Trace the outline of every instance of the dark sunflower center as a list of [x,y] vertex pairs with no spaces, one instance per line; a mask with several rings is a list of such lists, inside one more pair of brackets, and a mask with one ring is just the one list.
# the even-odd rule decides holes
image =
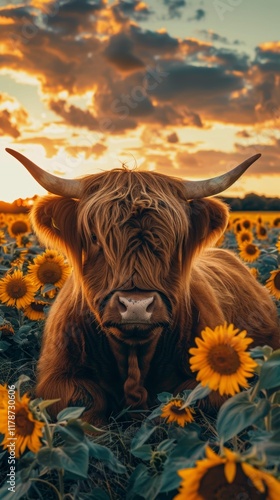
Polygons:
[[274,285],[277,290],[280,290],[280,272],[278,272],[275,276],[273,282],[274,280]]
[[14,278],[9,282],[7,283],[6,287],[6,291],[9,296],[10,297],[14,299],[18,299],[22,297],[26,294],[27,290],[27,288],[26,284],[22,279],[18,278]]
[[246,248],[246,250],[247,254],[251,255],[255,255],[256,251],[256,249],[255,245],[251,244],[248,244]]
[[265,236],[267,233],[266,229],[264,227],[260,227],[259,230],[259,234],[263,236]]
[[279,217],[275,219],[273,223],[274,226],[276,227],[280,226],[280,218]]
[[44,311],[44,307],[48,304],[47,303],[41,302],[32,302],[30,305],[31,309],[37,312],[42,312]]
[[5,336],[9,336],[14,334],[15,333],[13,328],[11,327],[13,326],[3,325],[1,327],[0,325],[0,330],[2,334],[3,338]]
[[11,226],[12,233],[16,235],[24,233],[28,231],[28,226],[26,222],[24,221],[22,221],[18,220],[20,221],[15,221]]
[[250,235],[249,235],[245,233],[246,234],[242,234],[241,236],[241,240],[244,241],[250,241]]
[[208,470],[201,480],[199,488],[199,494],[206,500],[238,500],[236,499],[245,500],[267,500],[267,487],[265,492],[261,493],[252,483],[250,479],[245,475],[241,468],[240,464],[237,464],[236,477],[232,483],[229,484],[224,474],[224,465],[221,464]]
[[208,362],[212,369],[222,375],[228,375],[232,374],[236,372],[240,365],[240,360],[238,355],[234,348],[229,345],[223,344],[215,346],[211,349],[208,354]]
[[32,435],[34,428],[34,422],[30,421],[28,417],[28,413],[26,409],[25,408],[21,408],[20,410],[16,412],[15,423],[16,427],[16,431],[19,435],[23,436],[27,436]]
[[37,272],[38,279],[39,279],[41,283],[53,283],[53,284],[57,282],[61,279],[62,275],[62,271],[60,265],[55,262],[46,261],[41,264],[40,265]]
[[182,415],[185,411],[186,410],[181,410],[181,406],[176,406],[175,404],[170,407],[170,411],[174,414],[178,415]]
[[251,224],[249,220],[245,220],[244,222],[243,220],[243,227],[247,229],[250,228]]

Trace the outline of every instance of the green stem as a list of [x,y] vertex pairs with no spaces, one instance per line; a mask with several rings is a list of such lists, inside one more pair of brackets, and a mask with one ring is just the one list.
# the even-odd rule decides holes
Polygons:
[[259,380],[254,387],[252,391],[249,400],[250,398],[250,402],[253,402],[258,392],[259,388]]
[[51,450],[53,446],[52,437],[52,432],[51,432],[49,423],[45,415],[44,411],[42,411],[41,414],[41,416],[43,420],[45,423],[45,432],[48,445]]
[[269,412],[267,416],[264,417],[264,419],[265,427],[268,432],[271,431],[271,412]]
[[63,481],[64,470],[62,469],[58,469],[59,488],[60,494],[62,499],[64,496],[64,479]]

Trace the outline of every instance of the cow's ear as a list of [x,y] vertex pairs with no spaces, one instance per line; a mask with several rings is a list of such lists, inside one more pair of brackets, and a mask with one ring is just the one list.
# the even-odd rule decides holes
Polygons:
[[32,225],[41,243],[47,247],[50,247],[61,251],[69,257],[82,252],[77,227],[77,207],[79,202],[72,199],[67,199],[57,196],[51,195],[42,197],[35,203],[30,215]]
[[191,222],[190,233],[190,241],[192,241],[197,249],[215,244],[226,228],[228,223],[229,211],[226,204],[214,198],[205,198],[190,201],[189,205],[190,207],[190,218]]

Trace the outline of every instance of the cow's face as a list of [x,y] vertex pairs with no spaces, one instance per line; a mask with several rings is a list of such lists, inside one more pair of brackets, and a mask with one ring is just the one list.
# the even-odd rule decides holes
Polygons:
[[84,178],[83,193],[79,201],[52,196],[40,199],[33,211],[33,224],[43,242],[61,249],[70,257],[75,269],[76,288],[73,293],[80,291],[103,329],[127,343],[143,343],[160,334],[163,328],[177,320],[183,304],[188,307],[188,289],[193,258],[201,249],[217,239],[225,228],[227,221],[227,209],[220,201],[209,199],[187,201],[185,189],[181,181],[162,175],[121,169]]

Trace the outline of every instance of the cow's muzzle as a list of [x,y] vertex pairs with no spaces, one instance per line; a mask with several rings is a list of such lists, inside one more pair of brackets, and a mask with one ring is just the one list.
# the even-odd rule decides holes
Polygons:
[[102,323],[105,328],[111,330],[113,334],[117,328],[121,333],[123,337],[138,336],[143,338],[148,335],[155,327],[162,327],[170,323],[170,314],[168,301],[158,291],[145,291],[133,290],[125,291],[119,290],[113,292],[107,299],[104,304],[102,314]]

